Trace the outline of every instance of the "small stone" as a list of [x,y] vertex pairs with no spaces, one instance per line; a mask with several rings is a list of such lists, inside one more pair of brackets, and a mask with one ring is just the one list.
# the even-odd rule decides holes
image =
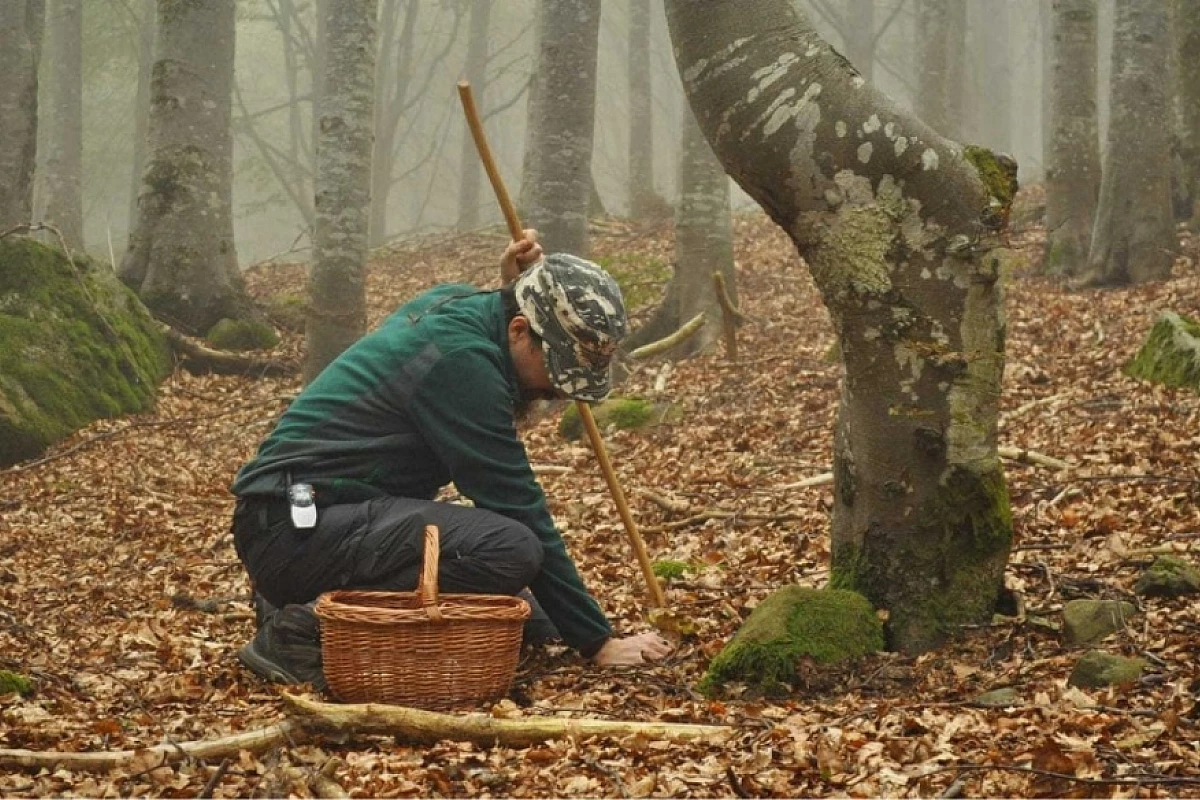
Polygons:
[[1135,591],[1139,596],[1172,598],[1200,592],[1200,572],[1186,560],[1171,556],[1160,556],[1139,578],[1135,586]]
[[1129,618],[1135,613],[1136,609],[1132,604],[1124,601],[1096,600],[1084,600],[1069,601],[1063,608],[1063,632],[1066,643],[1072,645],[1080,645],[1094,643],[1125,627]]
[[1139,679],[1146,663],[1142,659],[1125,657],[1093,650],[1084,654],[1076,664],[1068,680],[1068,685],[1083,688],[1095,688],[1135,682]]
[[1005,687],[986,692],[976,697],[971,703],[980,706],[1000,708],[1014,706],[1018,704],[1018,697],[1016,689],[1012,687]]

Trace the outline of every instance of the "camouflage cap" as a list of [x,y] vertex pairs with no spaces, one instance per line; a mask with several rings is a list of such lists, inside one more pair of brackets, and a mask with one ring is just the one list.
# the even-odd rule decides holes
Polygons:
[[571,398],[595,402],[603,400],[610,391],[610,363],[619,341],[627,332],[627,319],[620,290],[614,279],[595,263],[567,254],[550,254],[524,272],[515,283],[514,290],[519,309],[543,341],[546,366],[552,383]]

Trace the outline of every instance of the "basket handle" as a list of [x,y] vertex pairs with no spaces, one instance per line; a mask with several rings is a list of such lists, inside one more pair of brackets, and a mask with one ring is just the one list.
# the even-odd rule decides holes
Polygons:
[[424,556],[423,567],[419,580],[417,591],[423,609],[431,621],[440,622],[443,618],[438,605],[439,531],[435,525],[427,525],[424,530]]

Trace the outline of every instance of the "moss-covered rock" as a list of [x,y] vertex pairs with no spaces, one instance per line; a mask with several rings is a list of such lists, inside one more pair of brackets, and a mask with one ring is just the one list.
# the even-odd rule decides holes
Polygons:
[[[602,431],[610,427],[620,430],[639,430],[667,421],[676,419],[680,416],[678,410],[670,404],[654,403],[639,397],[612,397],[603,402],[592,406],[592,412],[598,428]],[[584,436],[583,423],[575,404],[571,404],[565,409],[558,428],[560,435],[571,442],[580,439]]]
[[1184,559],[1172,556],[1160,556],[1153,563],[1139,578],[1135,586],[1135,592],[1142,596],[1171,598],[1191,594],[1200,593],[1200,571]]
[[813,589],[793,585],[782,588],[765,599],[752,613],[728,644],[712,661],[698,688],[707,694],[717,693],[723,684],[733,681],[747,683],[752,689],[769,694],[779,693],[795,680],[797,662],[805,656],[821,664],[830,664],[881,650],[884,644],[882,624],[870,603],[858,593],[837,589]]
[[14,693],[24,696],[32,693],[33,689],[32,681],[26,676],[7,670],[0,670],[0,695],[4,695]]
[[157,385],[171,368],[169,347],[144,306],[106,267],[79,256],[73,263],[59,252],[27,239],[0,239],[0,379],[0,467],[39,455],[48,445],[96,419],[144,410],[152,405]]
[[1127,364],[1124,371],[1132,377],[1173,387],[1182,387],[1200,391],[1200,324],[1191,319],[1172,312],[1164,312],[1157,319],[1146,341],[1135,357]]
[[1136,610],[1131,603],[1122,601],[1081,599],[1068,602],[1063,609],[1063,629],[1065,642],[1072,645],[1080,645],[1094,643],[1125,627]]
[[297,295],[287,294],[277,294],[269,297],[265,303],[266,313],[272,324],[287,331],[296,332],[304,332],[308,310],[308,304],[305,298]]
[[275,330],[265,323],[249,320],[236,320],[225,318],[212,327],[206,335],[207,342],[218,350],[235,351],[265,350],[275,347],[279,342],[279,338]]
[[1081,656],[1068,679],[1068,685],[1084,688],[1096,688],[1134,682],[1139,679],[1146,663],[1142,659],[1132,658],[1092,650]]
[[1019,705],[1019,697],[1016,689],[1012,687],[1003,687],[1001,688],[989,691],[975,697],[971,704],[985,707],[996,708],[1001,708]]

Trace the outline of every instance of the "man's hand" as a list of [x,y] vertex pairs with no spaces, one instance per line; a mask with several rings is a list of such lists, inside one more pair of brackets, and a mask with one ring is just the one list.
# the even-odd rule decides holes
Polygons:
[[506,283],[516,279],[522,271],[540,260],[543,255],[543,248],[538,242],[538,232],[534,229],[524,229],[523,234],[524,238],[512,241],[506,248],[502,256],[500,265],[502,280]]
[[602,666],[631,665],[660,660],[670,653],[673,648],[669,642],[656,633],[649,632],[622,638],[610,638],[592,657],[593,663]]

